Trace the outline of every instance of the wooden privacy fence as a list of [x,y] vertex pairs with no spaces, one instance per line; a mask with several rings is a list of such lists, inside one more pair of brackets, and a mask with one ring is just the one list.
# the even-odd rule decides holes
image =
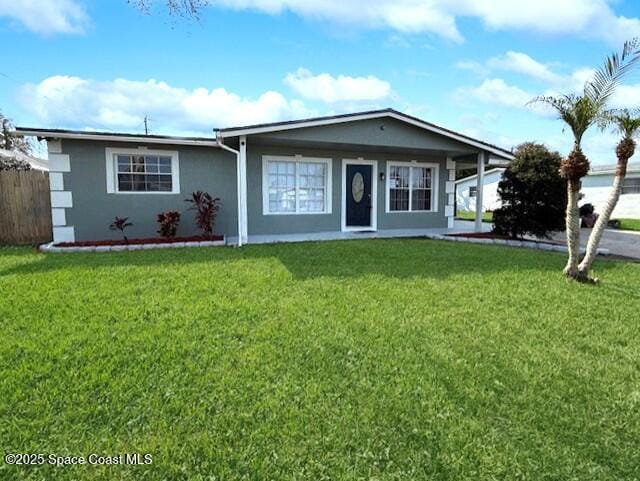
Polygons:
[[32,244],[48,242],[52,240],[52,228],[48,173],[36,170],[24,171],[10,171],[0,171],[0,244]]

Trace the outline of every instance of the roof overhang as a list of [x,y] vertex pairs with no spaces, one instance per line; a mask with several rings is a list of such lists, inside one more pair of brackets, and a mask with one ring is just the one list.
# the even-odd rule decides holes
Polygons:
[[391,109],[315,118],[311,119],[250,126],[215,129],[218,139],[241,136],[245,136],[296,129],[321,126],[379,118],[392,118],[460,142],[482,151],[488,152],[499,159],[509,161],[513,159],[513,154],[507,150],[467,136]]
[[55,129],[41,129],[22,127],[16,127],[15,132],[17,136],[30,136],[48,139],[66,139],[87,140],[110,141],[137,143],[202,146],[217,147],[220,146],[215,139],[209,138],[183,137],[148,135],[139,135],[115,133],[103,132],[90,132]]

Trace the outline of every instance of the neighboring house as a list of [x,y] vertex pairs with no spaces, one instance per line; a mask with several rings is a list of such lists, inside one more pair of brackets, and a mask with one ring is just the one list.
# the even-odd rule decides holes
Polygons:
[[184,199],[193,191],[202,190],[222,199],[222,207],[216,220],[215,230],[233,243],[344,237],[344,232],[377,231],[389,235],[405,235],[409,231],[453,228],[455,169],[476,166],[481,169],[490,162],[512,160],[511,152],[390,109],[375,111],[217,130],[215,138],[169,137],[46,129],[17,128],[18,135],[40,137],[48,140],[54,241],[97,240],[117,236],[107,228],[115,216],[128,216],[133,225],[127,232],[130,237],[156,236],[158,212],[177,209],[183,213],[178,235],[187,235],[197,231]]
[[[613,184],[616,165],[594,166],[587,176],[583,178],[581,191],[582,197],[580,205],[590,203],[594,205],[596,212],[600,212],[606,203]],[[640,219],[640,163],[636,162],[628,164],[627,173],[620,198],[613,213],[611,218],[627,218]],[[475,199],[477,195],[477,174],[456,181],[456,199],[458,211],[475,211]],[[483,210],[494,210],[500,206],[500,200],[497,194],[497,186],[504,169],[494,169],[485,171],[483,195]]]
[[[579,204],[590,203],[594,205],[596,213],[600,212],[606,203],[612,187],[615,175],[616,165],[597,166],[593,167],[589,175],[583,179],[581,193],[584,195]],[[611,218],[627,218],[640,219],[640,162],[628,163],[627,172],[623,186],[621,195]]]
[[12,160],[13,159],[25,161],[31,165],[32,169],[43,171],[48,171],[48,165],[47,160],[34,157],[30,155],[25,154],[21,152],[0,149],[0,158]]
[[[470,211],[475,212],[476,208],[477,193],[477,174],[456,180],[456,201],[457,211]],[[482,201],[483,207],[483,211],[492,211],[500,207],[500,200],[497,193],[498,184],[501,179],[504,168],[493,168],[485,172],[484,177],[484,183]]]

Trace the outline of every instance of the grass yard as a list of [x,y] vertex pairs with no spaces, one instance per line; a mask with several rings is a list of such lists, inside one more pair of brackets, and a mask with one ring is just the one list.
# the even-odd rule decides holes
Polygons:
[[[466,220],[475,221],[475,211],[458,211],[455,218],[459,220]],[[486,223],[493,223],[493,212],[483,212],[482,217],[482,221]]]
[[596,274],[605,281],[597,287],[568,283],[561,277],[564,255],[527,250],[415,239],[351,241],[225,248],[44,255],[25,248],[0,248],[0,420],[2,452],[68,455],[151,453],[154,463],[146,466],[0,466],[1,480],[483,480],[631,480],[640,478],[640,330],[638,326],[640,264],[599,260]]
[[640,231],[640,219],[620,219],[621,221],[621,229],[626,230],[636,231]]

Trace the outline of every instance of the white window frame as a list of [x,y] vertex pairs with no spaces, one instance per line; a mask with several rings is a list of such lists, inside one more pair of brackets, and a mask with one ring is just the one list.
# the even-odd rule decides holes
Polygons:
[[[387,161],[386,166],[385,195],[385,213],[390,214],[430,213],[438,212],[439,182],[439,175],[440,163],[409,161]],[[431,210],[412,210],[412,190],[413,170],[410,168],[409,185],[409,210],[390,210],[390,171],[393,166],[400,167],[419,167],[432,169],[431,206]]]
[[[263,197],[262,201],[263,207],[263,215],[267,216],[278,215],[326,215],[332,213],[332,158],[309,157],[300,155],[289,156],[281,155],[264,155],[262,158],[262,191]],[[295,211],[289,212],[271,212],[269,209],[269,190],[268,167],[269,162],[279,162],[295,162],[296,166],[295,175],[295,187],[296,191],[295,206]],[[299,200],[298,191],[299,187],[298,166],[300,162],[308,162],[321,163],[325,164],[326,185],[325,186],[325,210],[314,212],[299,211]]]
[[[132,149],[112,147],[105,148],[106,176],[106,183],[107,193],[125,195],[165,195],[180,194],[179,171],[179,155],[178,151],[159,150],[140,147]],[[172,191],[120,191],[118,187],[117,176],[117,155],[138,155],[171,157],[171,165],[172,187]]]

